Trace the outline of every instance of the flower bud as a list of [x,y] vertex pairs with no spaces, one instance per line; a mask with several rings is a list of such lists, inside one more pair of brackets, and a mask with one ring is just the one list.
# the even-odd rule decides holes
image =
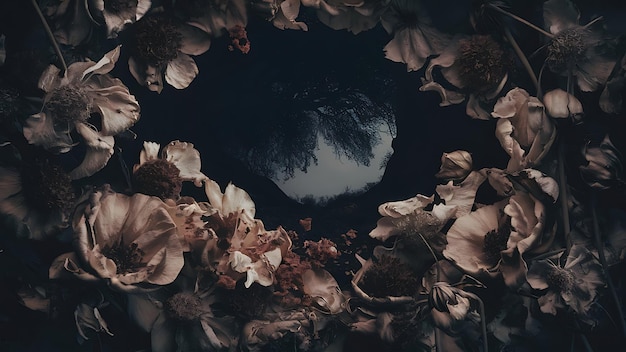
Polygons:
[[581,102],[574,96],[561,89],[556,89],[548,92],[543,96],[543,101],[548,114],[554,118],[565,118],[572,117],[578,121],[583,113],[583,108]]
[[439,172],[434,176],[438,178],[450,180],[463,180],[472,170],[472,158],[469,152],[461,150],[457,150],[450,153],[443,153],[441,160],[441,166]]

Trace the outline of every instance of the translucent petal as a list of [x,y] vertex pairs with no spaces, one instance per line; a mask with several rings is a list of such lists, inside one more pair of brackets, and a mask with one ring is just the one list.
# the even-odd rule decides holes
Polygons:
[[194,60],[188,55],[183,53],[179,53],[178,56],[167,64],[167,68],[165,72],[165,80],[176,89],[184,89],[192,82],[199,72],[199,70]]

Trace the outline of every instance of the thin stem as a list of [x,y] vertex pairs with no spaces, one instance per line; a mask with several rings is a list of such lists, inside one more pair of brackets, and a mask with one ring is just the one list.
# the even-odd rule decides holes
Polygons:
[[528,21],[501,8],[493,4],[490,3],[486,5],[500,13],[512,18],[523,24],[524,24],[533,29],[550,38],[554,38],[554,35],[544,30]]
[[579,335],[582,341],[586,351],[588,352],[592,352],[594,351],[591,345],[586,336],[582,333],[579,334]]
[[483,338],[483,352],[488,352],[487,327],[486,329],[486,318],[484,306],[484,303],[480,297],[473,293],[466,291],[464,291],[464,295],[465,294],[469,297],[475,300],[479,303],[479,307],[481,320],[481,327]]
[[418,233],[418,234],[425,244],[429,250],[435,261],[435,264],[437,268],[437,272],[436,279],[438,283],[440,280],[440,273],[442,270],[441,266],[437,257],[434,251],[425,238],[421,233]]
[[564,237],[566,241],[567,249],[568,254],[572,246],[570,235],[571,229],[569,214],[568,200],[567,179],[565,172],[565,160],[564,162],[565,154],[565,143],[561,135],[561,140],[559,144],[558,157],[559,190],[560,195],[559,195],[561,207],[563,225],[563,229]]
[[528,73],[537,91],[539,91],[539,85],[538,80],[526,56],[521,49],[513,36],[508,28],[504,26],[504,32],[505,36],[509,42]]
[[597,213],[597,193],[592,190],[591,197],[591,209],[593,222],[594,238],[595,245],[598,252],[598,256],[602,267],[603,274],[606,279],[608,288],[615,305],[617,312],[622,335],[626,337],[626,323],[625,321],[621,303],[615,287],[609,274],[607,261],[605,256],[604,249]]
[[585,29],[586,29],[591,26],[597,22],[601,20],[603,20],[603,16],[600,16],[596,18],[591,21],[584,26],[582,27]]
[[60,76],[65,76],[67,69],[67,65],[61,51],[59,46],[38,4],[36,0],[30,0],[37,13],[46,33],[61,64]]

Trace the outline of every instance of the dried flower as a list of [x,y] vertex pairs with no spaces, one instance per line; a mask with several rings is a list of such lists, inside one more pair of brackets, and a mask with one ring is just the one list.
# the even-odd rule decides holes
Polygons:
[[[120,55],[120,46],[107,53],[99,62],[76,62],[69,66],[66,75],[61,78],[60,71],[56,66],[50,65],[40,77],[39,86],[46,94],[41,112],[31,116],[24,122],[23,133],[29,143],[41,146],[50,151],[61,153],[67,152],[75,145],[70,134],[75,130],[81,136],[87,147],[87,151],[81,164],[70,172],[70,178],[77,179],[90,176],[104,167],[113,153],[114,136],[127,130],[139,120],[139,105],[135,98],[121,81],[108,75],[113,68]],[[100,121],[95,123],[102,127],[99,131],[91,122],[92,114],[100,115]]]
[[128,61],[130,72],[139,84],[144,86],[153,91],[160,93],[163,88],[163,72],[165,76],[165,80],[176,89],[183,89],[189,86],[199,71],[194,61],[190,55],[200,55],[208,50],[211,42],[208,33],[192,25],[180,22],[170,17],[156,16],[146,16],[132,25],[132,54]]
[[168,213],[164,203],[159,198],[136,194],[130,197],[114,192],[106,186],[90,195],[89,199],[77,208],[73,222],[76,245],[76,253],[67,253],[56,258],[50,269],[50,278],[60,278],[67,270],[80,279],[88,281],[105,281],[114,289],[125,292],[142,292],[149,291],[170,283],[176,278],[183,265],[183,250],[176,230],[176,226]]

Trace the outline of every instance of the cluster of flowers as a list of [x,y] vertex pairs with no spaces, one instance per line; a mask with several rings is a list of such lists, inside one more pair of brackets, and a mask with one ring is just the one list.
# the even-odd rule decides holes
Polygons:
[[[598,110],[605,114],[622,115],[626,59],[593,27],[598,20],[579,25],[580,14],[570,0],[549,0],[543,3],[543,29],[511,13],[502,1],[479,0],[470,16],[474,33],[449,35],[430,23],[421,0],[204,0],[172,1],[126,0],[62,0],[40,9],[56,48],[61,67],[51,65],[40,74],[38,111],[23,118],[18,115],[19,95],[3,86],[0,122],[7,128],[0,145],[0,212],[9,218],[16,235],[38,241],[70,228],[74,250],[52,260],[48,279],[61,284],[80,279],[97,289],[98,297],[86,297],[75,308],[76,328],[82,339],[116,330],[101,314],[108,292],[122,293],[131,321],[152,335],[152,351],[260,349],[287,336],[302,350],[323,350],[333,340],[321,338],[326,328],[340,320],[357,332],[372,334],[390,344],[416,344],[441,351],[464,351],[467,346],[512,345],[540,334],[547,316],[565,316],[574,321],[572,331],[591,331],[603,321],[599,300],[612,294],[616,326],[625,327],[621,303],[608,270],[622,262],[626,251],[622,213],[606,212],[602,227],[596,210],[599,191],[623,190],[623,170],[619,151],[607,132],[600,143],[585,143],[577,175],[591,196],[577,195],[568,186],[563,153],[554,153],[558,127],[565,129],[590,121],[576,95],[596,91]],[[78,182],[105,168],[115,151],[115,138],[134,134],[129,130],[140,118],[140,105],[124,83],[110,74],[124,49],[128,48],[128,69],[138,84],[160,94],[164,81],[176,89],[187,88],[200,72],[192,57],[208,51],[212,37],[230,35],[229,50],[250,51],[246,30],[248,12],[261,14],[277,28],[307,30],[307,24],[298,20],[301,6],[314,8],[320,21],[334,29],[346,29],[356,34],[381,24],[393,38],[383,49],[387,58],[422,74],[420,90],[439,92],[443,106],[467,102],[466,114],[476,119],[495,120],[495,135],[509,158],[506,168],[484,167],[475,171],[471,154],[463,150],[443,154],[439,178],[448,182],[437,186],[434,194],[380,204],[381,219],[369,235],[382,241],[395,240],[392,247],[377,246],[352,279],[352,293],[343,292],[331,274],[323,268],[326,261],[339,256],[335,244],[327,239],[304,244],[302,256],[294,252],[294,233],[280,227],[269,231],[255,215],[255,204],[245,191],[231,184],[224,189],[202,173],[199,153],[191,143],[175,141],[160,150],[160,144],[146,142],[132,173],[132,189],[121,191],[102,184],[89,184],[79,191]],[[546,36],[539,80],[504,19],[514,19]],[[80,59],[67,66],[58,44],[74,49],[98,38],[99,29],[117,45],[99,60]],[[48,312],[51,305],[44,287],[27,287],[18,293],[27,307]],[[71,151],[77,144],[85,148],[84,159],[68,171],[51,156]],[[485,285],[506,288],[504,298],[487,314],[481,297],[493,292]],[[522,64],[537,92],[535,97],[512,79],[515,65]],[[180,195],[185,180],[205,189],[206,201]],[[494,190],[495,200],[484,204],[476,199],[480,187]],[[543,94],[542,76],[547,67],[557,81]],[[0,64],[7,56],[1,47]]]

